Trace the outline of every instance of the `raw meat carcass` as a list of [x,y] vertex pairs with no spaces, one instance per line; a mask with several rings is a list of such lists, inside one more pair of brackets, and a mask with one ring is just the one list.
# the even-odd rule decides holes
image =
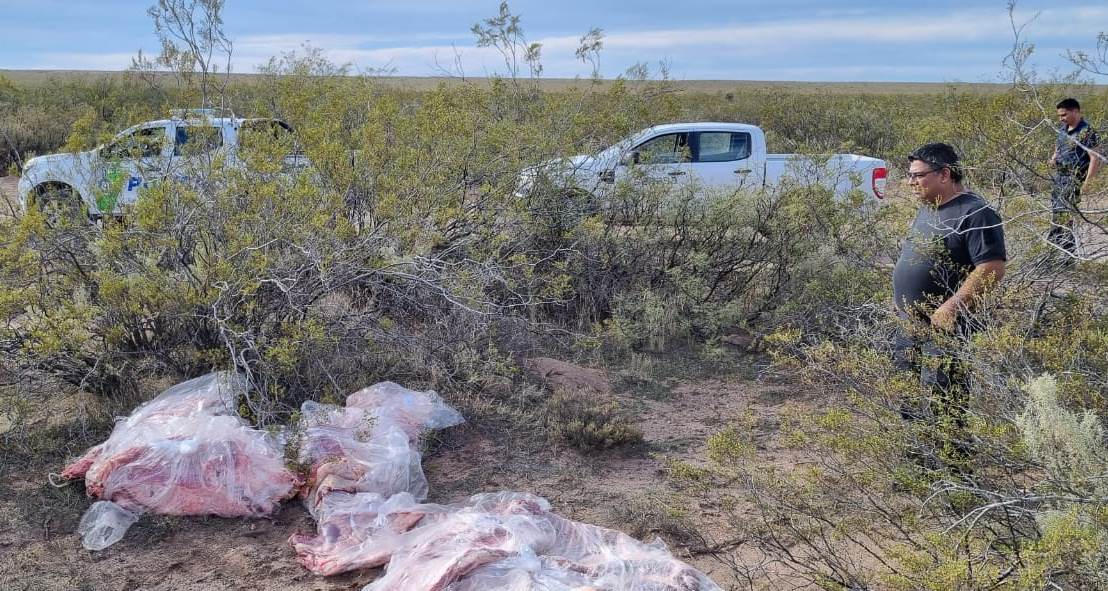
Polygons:
[[403,534],[434,514],[441,513],[439,505],[419,505],[410,493],[400,493],[387,500],[377,493],[354,493],[332,492],[323,497],[316,511],[319,535],[295,534],[288,539],[297,554],[297,560],[314,574],[329,575],[356,569],[377,567],[387,563]]
[[361,431],[361,427],[344,427],[342,422],[361,410],[333,407],[327,410],[327,415],[336,418],[335,423],[304,427],[300,461],[310,466],[307,488],[304,492],[308,509],[314,513],[323,496],[333,491],[346,492],[371,492],[387,497],[400,492],[409,492],[418,499],[426,498],[428,490],[427,482],[422,470],[421,455],[403,430],[388,423],[375,424],[368,432]]
[[85,473],[86,490],[89,496],[115,502],[132,511],[146,511],[176,515],[261,516],[272,512],[279,502],[294,493],[298,478],[284,466],[283,450],[266,433],[245,427],[237,418],[225,416],[192,416],[161,422],[154,430],[141,425],[127,431],[123,437],[105,444],[98,459]]
[[308,401],[302,405],[300,461],[310,466],[308,485],[304,494],[308,508],[313,512],[323,497],[333,491],[374,493],[387,497],[400,492],[409,492],[418,499],[424,499],[428,493],[418,448],[420,435],[428,430],[448,427],[462,422],[463,418],[433,391],[421,392],[407,389],[391,382],[383,382],[351,394],[345,407]]
[[460,511],[425,527],[414,529],[402,541],[402,547],[394,552],[384,575],[365,588],[365,591],[439,591],[475,569],[498,560],[518,554],[526,549],[547,544],[553,533],[542,520],[534,519],[531,513],[505,514]]
[[254,429],[233,413],[234,399],[244,386],[239,376],[218,372],[176,385],[134,411],[128,418],[119,420],[109,438],[66,468],[61,475],[67,478],[84,478],[88,495],[116,504],[116,509],[101,504],[82,521],[86,547],[101,549],[121,538],[126,528],[120,516],[152,512],[181,515],[260,516],[272,512],[280,501],[293,495],[300,483],[299,478],[284,466],[283,442],[266,432]]
[[80,458],[66,467],[61,474],[62,478],[71,479],[84,478],[87,471],[101,456],[103,448],[111,443],[117,432],[123,433],[144,425],[153,429],[160,423],[198,414],[211,415],[232,415],[236,399],[244,385],[241,376],[224,372],[217,372],[175,385],[134,410],[130,416],[117,422],[112,435],[106,442],[91,448]]
[[511,557],[483,566],[447,587],[447,591],[608,591],[592,585],[592,581],[589,577],[566,566],[565,561],[555,558],[536,556],[533,551],[526,549],[516,556]]

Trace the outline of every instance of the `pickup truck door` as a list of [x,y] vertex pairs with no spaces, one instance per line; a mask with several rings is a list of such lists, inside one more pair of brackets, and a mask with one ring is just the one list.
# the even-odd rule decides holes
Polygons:
[[102,213],[109,214],[117,210],[118,205],[134,203],[137,199],[140,190],[150,182],[165,177],[167,156],[170,149],[167,140],[167,129],[165,123],[150,123],[125,131],[99,150],[100,181],[96,197],[97,205]]
[[224,127],[202,122],[175,121],[173,134],[174,138],[167,173],[180,180],[184,180],[196,176],[203,177],[209,172],[214,161],[223,155],[226,140]]
[[660,183],[675,188],[688,182],[690,178],[692,154],[689,144],[689,134],[683,132],[658,135],[644,141],[635,146],[621,165],[616,168],[614,182],[641,182],[649,184]]
[[761,188],[764,182],[764,165],[754,155],[752,135],[746,132],[722,131],[701,131],[690,133],[690,144],[694,162],[691,166],[691,172],[696,181],[706,188],[718,188],[730,191],[736,190]]

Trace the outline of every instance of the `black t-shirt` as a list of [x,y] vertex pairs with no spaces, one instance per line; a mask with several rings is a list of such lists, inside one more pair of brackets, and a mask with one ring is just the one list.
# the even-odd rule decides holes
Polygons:
[[1068,130],[1065,124],[1061,124],[1056,141],[1056,148],[1057,154],[1056,165],[1060,174],[1077,177],[1081,181],[1085,180],[1090,164],[1090,155],[1086,149],[1096,149],[1099,143],[1099,138],[1095,131],[1083,118],[1073,130]]
[[956,292],[966,277],[978,264],[994,260],[1007,260],[1001,217],[981,197],[971,192],[964,192],[937,208],[929,206],[921,207],[905,241],[894,271],[893,285],[895,302],[902,317],[912,317],[927,322],[929,312]]

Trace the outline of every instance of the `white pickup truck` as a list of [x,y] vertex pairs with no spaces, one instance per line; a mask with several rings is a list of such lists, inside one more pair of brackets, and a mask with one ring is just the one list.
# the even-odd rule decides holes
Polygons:
[[[79,209],[91,217],[122,214],[125,207],[135,202],[142,187],[165,178],[189,178],[217,158],[233,165],[237,162],[239,144],[245,135],[256,132],[268,138],[280,138],[291,132],[291,128],[281,120],[214,115],[218,112],[210,109],[172,110],[170,118],[142,123],[117,134],[110,142],[85,152],[53,154],[32,158],[25,163],[17,188],[24,209],[37,206]],[[285,158],[286,168],[300,168],[307,164],[302,155],[292,154]]]
[[871,202],[884,197],[887,173],[886,163],[882,159],[850,154],[812,156],[767,153],[765,133],[755,125],[732,123],[698,122],[660,125],[648,128],[597,153],[550,161],[525,169],[521,174],[517,196],[529,195],[539,177],[544,176],[558,187],[575,192],[583,192],[601,199],[609,195],[620,182],[637,174],[648,180],[672,183],[676,186],[695,183],[698,188],[730,191],[778,186],[786,179],[802,184],[811,183],[833,189],[837,197],[844,198],[852,193],[863,196]]

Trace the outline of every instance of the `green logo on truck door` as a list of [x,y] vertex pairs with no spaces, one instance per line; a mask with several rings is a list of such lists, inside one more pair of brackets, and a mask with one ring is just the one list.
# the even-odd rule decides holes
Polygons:
[[120,164],[117,162],[109,165],[105,173],[104,183],[101,185],[107,188],[99,192],[96,197],[97,206],[101,212],[108,213],[113,211],[120,194],[125,178],[129,176],[123,170]]

